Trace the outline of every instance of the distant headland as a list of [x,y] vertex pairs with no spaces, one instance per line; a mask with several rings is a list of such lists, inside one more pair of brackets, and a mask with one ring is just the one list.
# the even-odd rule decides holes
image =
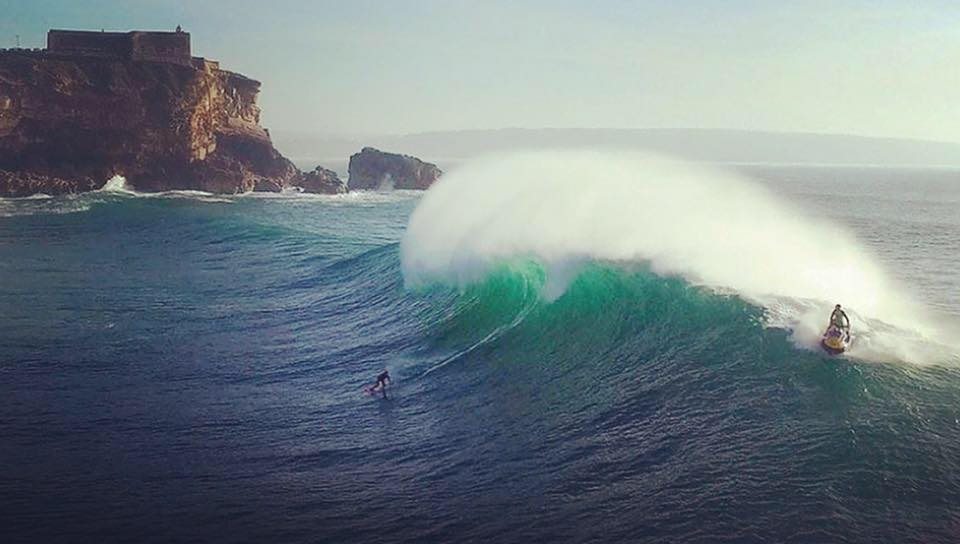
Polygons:
[[[0,49],[0,197],[19,197],[37,193],[58,194],[100,189],[111,176],[122,175],[133,188],[143,191],[188,189],[219,193],[299,189],[311,192],[342,193],[350,188],[331,171],[321,168],[305,174],[275,148],[268,131],[260,125],[260,109],[256,103],[261,82],[221,68],[219,62],[192,55],[189,33],[179,27],[174,31],[97,32],[53,29],[48,32],[46,49]],[[364,188],[401,187],[424,188],[439,176],[439,169],[413,158],[366,149],[355,156],[364,174]],[[408,179],[394,179],[398,174],[415,176]]]

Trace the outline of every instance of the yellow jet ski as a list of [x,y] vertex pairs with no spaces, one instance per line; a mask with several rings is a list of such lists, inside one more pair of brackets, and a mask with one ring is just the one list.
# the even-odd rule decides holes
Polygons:
[[837,355],[846,351],[850,344],[851,339],[849,334],[838,327],[831,325],[824,334],[821,341],[821,345],[825,351],[832,355]]

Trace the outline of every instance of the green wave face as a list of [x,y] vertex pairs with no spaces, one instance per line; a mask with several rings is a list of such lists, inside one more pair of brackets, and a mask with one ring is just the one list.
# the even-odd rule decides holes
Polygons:
[[642,265],[625,268],[614,264],[592,263],[585,266],[559,298],[550,302],[540,295],[548,275],[544,267],[532,261],[519,261],[497,268],[481,282],[467,287],[456,300],[455,309],[444,321],[433,325],[433,339],[438,345],[484,351],[487,358],[497,361],[537,360],[563,366],[587,363],[603,364],[606,357],[619,352],[629,352],[631,357],[698,356],[721,357],[763,351],[762,310],[735,297],[718,294],[708,289],[692,286],[680,278],[658,276]]

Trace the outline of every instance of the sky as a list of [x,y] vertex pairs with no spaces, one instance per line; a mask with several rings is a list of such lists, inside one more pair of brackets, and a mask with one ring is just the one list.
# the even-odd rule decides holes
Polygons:
[[291,0],[171,1],[121,0],[0,0],[0,47],[12,47],[18,34],[24,47],[43,47],[47,28],[171,30],[179,24],[191,33],[194,55],[220,60],[223,67],[262,81],[263,124],[274,131],[352,136],[513,127],[534,128],[707,128],[834,133],[960,142],[960,2],[954,0],[788,1],[732,0],[411,0],[295,1]]

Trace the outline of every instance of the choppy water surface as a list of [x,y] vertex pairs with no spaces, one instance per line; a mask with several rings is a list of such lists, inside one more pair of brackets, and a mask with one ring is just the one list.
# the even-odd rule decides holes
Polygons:
[[[456,222],[418,210],[419,227],[406,225],[423,198],[413,193],[309,196],[223,197],[186,193],[146,196],[116,191],[68,197],[0,201],[0,533],[3,542],[176,541],[444,542],[449,541],[956,542],[960,534],[960,362],[949,341],[885,320],[850,302],[867,340],[913,342],[895,357],[829,358],[803,342],[804,310],[835,302],[706,284],[719,273],[696,258],[663,260],[667,251],[630,260],[580,256],[555,293],[556,262],[541,257],[537,243],[511,254],[483,224],[472,230],[489,244],[451,243],[457,262],[411,283],[411,257],[436,258],[424,235],[453,236]],[[956,171],[740,166],[811,228],[838,228],[928,321],[950,332],[960,315],[960,175]],[[386,365],[396,379],[388,400],[363,395],[361,390]],[[539,222],[556,200],[522,208]],[[518,220],[510,201],[497,201],[501,222]],[[582,183],[584,205],[604,201]],[[768,265],[753,258],[740,261],[745,270]]]

